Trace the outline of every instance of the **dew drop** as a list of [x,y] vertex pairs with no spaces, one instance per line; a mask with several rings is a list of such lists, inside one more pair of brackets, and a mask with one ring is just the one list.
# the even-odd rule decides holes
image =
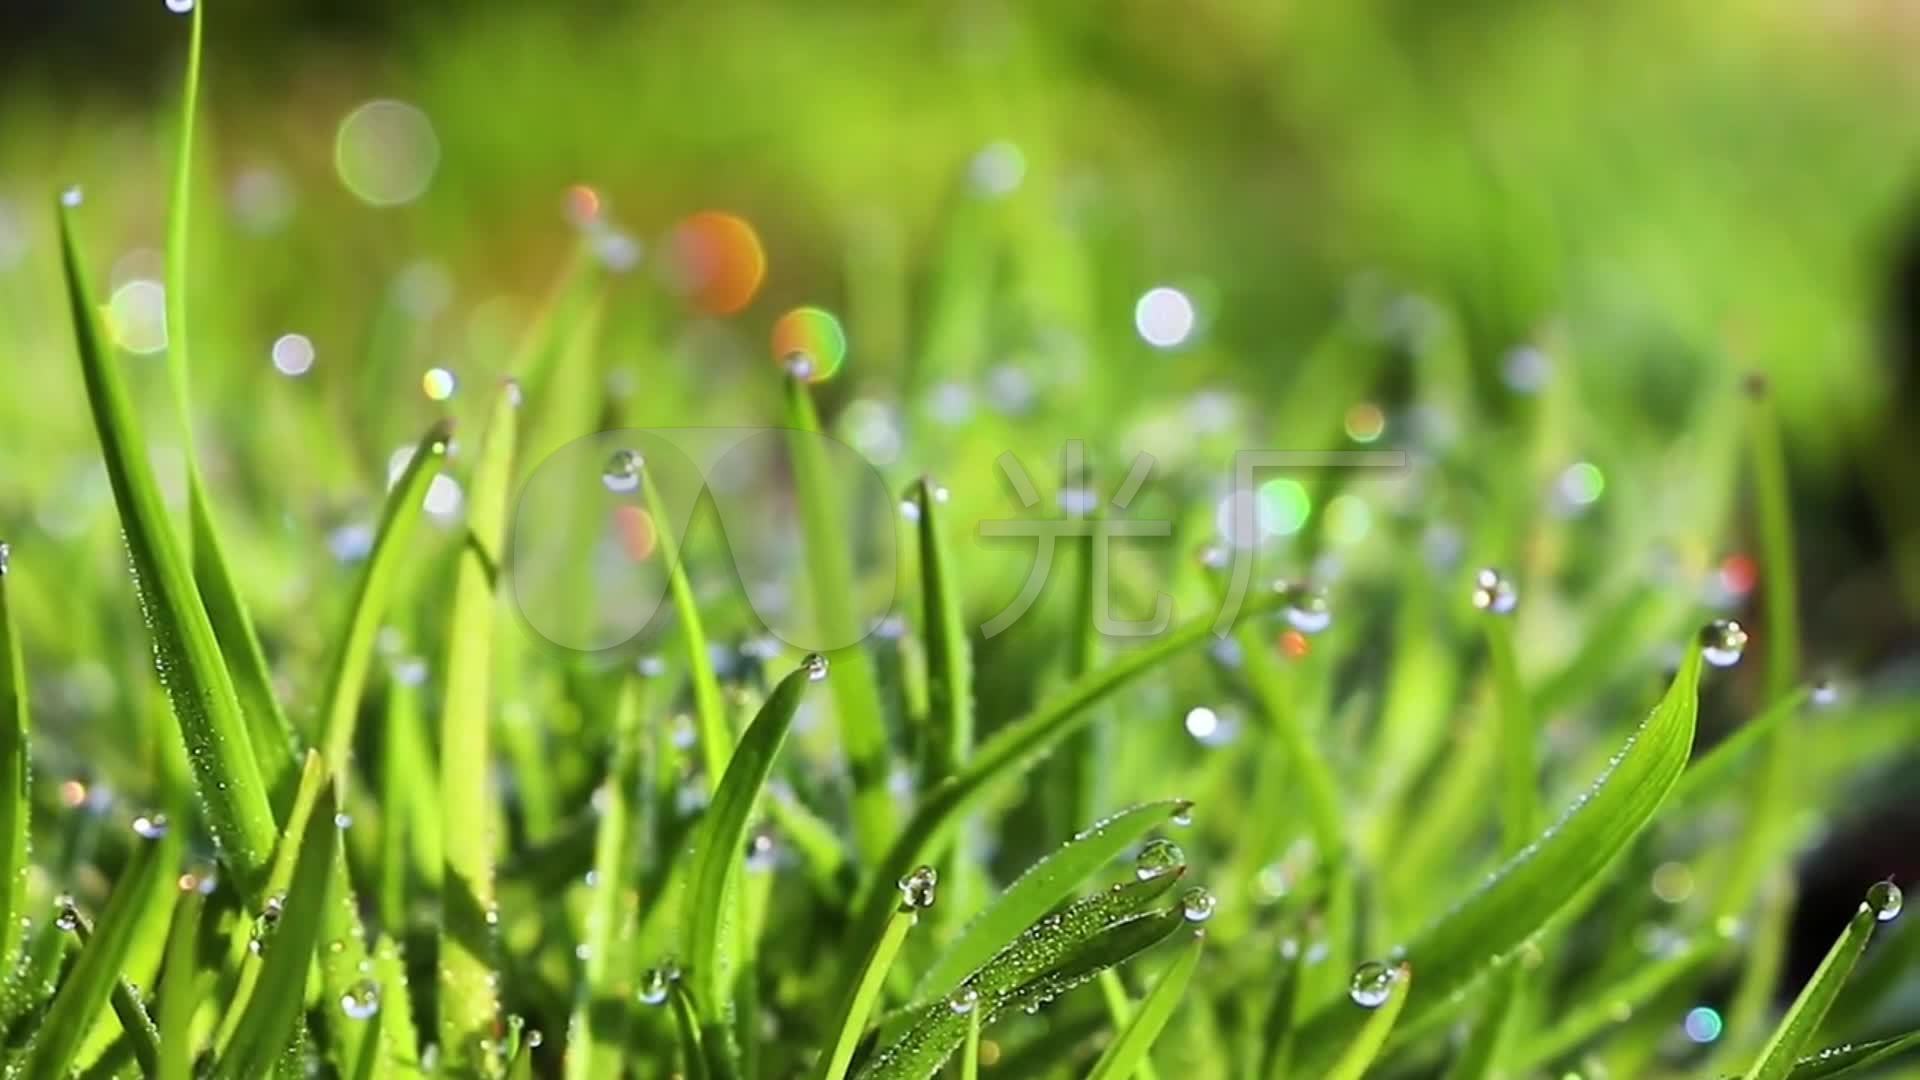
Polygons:
[[642,974],[636,996],[640,1003],[652,1006],[662,1005],[667,999],[671,982],[677,978],[677,971],[670,966],[657,966],[648,969]]
[[817,367],[812,356],[804,351],[797,350],[787,354],[783,361],[783,366],[788,375],[796,379],[805,380],[811,380]]
[[353,819],[350,814],[343,812],[339,812],[334,815],[333,822],[337,829],[344,830],[351,828],[353,824]]
[[1191,804],[1182,804],[1170,818],[1171,823],[1180,827],[1186,827],[1192,824]]
[[1305,634],[1317,634],[1327,629],[1332,623],[1332,613],[1326,594],[1322,591],[1302,583],[1280,583],[1275,588],[1285,596],[1284,616],[1291,627]]
[[[1809,695],[1810,703],[1816,708],[1823,709],[1830,708],[1838,702],[1840,695],[1837,686],[1830,680],[1822,679],[1815,682],[1810,688]],[[4,545],[0,545],[0,572],[4,572]]]
[[979,1001],[979,992],[971,986],[962,986],[948,996],[947,1003],[952,1012],[957,1015],[966,1015],[974,1011]]
[[1135,876],[1140,880],[1150,880],[1178,870],[1184,866],[1186,861],[1184,851],[1174,842],[1164,838],[1157,838],[1147,842],[1135,856]]
[[1212,917],[1217,907],[1217,901],[1214,895],[1204,887],[1196,886],[1184,892],[1181,902],[1183,915],[1188,922],[1203,923]]
[[614,451],[609,457],[602,472],[602,484],[608,491],[619,494],[629,493],[638,489],[644,464],[642,456],[634,450],[624,448]]
[[171,13],[180,14],[192,13],[195,5],[195,0],[165,0],[166,9]]
[[8,572],[10,553],[10,545],[4,542],[0,542],[0,576],[5,576]]
[[806,656],[802,665],[810,682],[817,682],[824,681],[827,677],[830,665],[828,660],[823,654],[811,653]]
[[922,865],[897,881],[902,899],[902,909],[912,911],[924,910],[931,907],[935,901],[938,873],[930,866]]
[[78,929],[81,917],[76,905],[74,898],[69,895],[62,895],[55,900],[56,913],[55,926],[59,929],[66,932],[72,932]]
[[340,1000],[341,1011],[351,1020],[368,1020],[378,1012],[380,1007],[380,991],[377,983],[369,979],[363,979],[358,981],[343,994]]
[[255,956],[264,954],[278,930],[284,909],[285,893],[277,893],[267,898],[261,910],[253,921],[250,932],[249,949]]
[[60,197],[61,204],[68,208],[76,208],[83,204],[84,198],[83,189],[76,185],[64,189]]
[[1749,634],[1739,622],[1731,619],[1716,619],[1701,630],[1702,657],[1710,664],[1717,667],[1726,668],[1738,663],[1749,640]]
[[1513,585],[1499,570],[1489,567],[1477,571],[1471,597],[1474,607],[1481,611],[1496,614],[1510,614],[1517,605],[1517,593]]
[[910,522],[918,522],[921,517],[921,507],[916,500],[909,498],[900,500],[899,510],[903,519]]
[[167,817],[161,813],[153,812],[137,816],[132,823],[132,830],[141,838],[152,841],[160,840],[167,835],[169,824]]
[[1866,902],[1880,922],[1888,922],[1898,917],[1903,908],[1903,894],[1899,886],[1890,881],[1882,881],[1871,886],[1867,893]]
[[1376,961],[1369,961],[1359,966],[1353,974],[1349,987],[1349,996],[1356,1004],[1369,1009],[1377,1007],[1386,1002],[1398,977],[1396,970]]

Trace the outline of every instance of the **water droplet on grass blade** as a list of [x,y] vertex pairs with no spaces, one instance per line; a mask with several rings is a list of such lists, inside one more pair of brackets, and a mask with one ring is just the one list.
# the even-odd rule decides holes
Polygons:
[[1495,614],[1510,614],[1517,607],[1517,592],[1511,582],[1497,569],[1489,567],[1477,571],[1471,598],[1475,609]]
[[630,449],[619,449],[609,456],[602,473],[602,484],[608,491],[618,494],[629,493],[639,489],[644,460],[638,452]]
[[1702,658],[1714,666],[1724,668],[1738,663],[1749,640],[1749,634],[1735,619],[1716,619],[1701,630]]
[[[1831,680],[1823,679],[1817,681],[1811,686],[1809,696],[1811,704],[1817,708],[1828,708],[1839,702],[1839,689]],[[0,545],[0,573],[4,573],[4,545]]]
[[902,909],[916,911],[928,909],[935,903],[938,874],[931,866],[922,865],[900,879],[897,884],[901,894]]
[[957,1015],[965,1015],[971,1013],[977,1006],[979,999],[978,991],[971,986],[962,986],[949,995],[947,1002],[952,1012]]
[[340,999],[340,1005],[343,1013],[349,1018],[355,1020],[368,1020],[378,1012],[380,1007],[380,993],[378,984],[369,979],[362,979],[355,983]]
[[1184,893],[1181,900],[1183,915],[1188,922],[1201,923],[1211,919],[1217,907],[1217,898],[1205,887],[1195,886]]
[[828,660],[823,654],[811,653],[806,656],[802,665],[807,674],[809,681],[818,682],[825,680],[828,676],[830,665]]
[[62,931],[72,932],[78,929],[80,922],[80,916],[74,898],[69,895],[63,895],[55,899],[56,916],[55,921],[55,926]]
[[1333,619],[1326,593],[1303,583],[1280,583],[1275,587],[1285,598],[1285,617],[1290,626],[1304,634],[1316,634],[1328,628]]
[[671,983],[679,977],[677,969],[669,965],[651,967],[642,974],[636,996],[640,1003],[655,1006],[663,1004],[668,998]]
[[1871,886],[1867,893],[1866,902],[1880,922],[1888,922],[1898,917],[1903,908],[1903,891],[1891,881],[1882,881]]
[[168,11],[177,14],[187,14],[193,11],[195,4],[195,0],[165,0],[165,5]]
[[1147,842],[1135,857],[1135,873],[1138,880],[1150,880],[1178,870],[1185,865],[1185,853],[1175,842],[1164,838],[1157,838]]
[[133,831],[142,838],[148,840],[159,840],[166,836],[169,826],[166,815],[159,813],[148,813],[136,817],[132,823]]
[[0,576],[4,576],[8,573],[10,557],[10,545],[4,542],[0,542]]
[[285,904],[285,893],[279,893],[267,898],[261,910],[252,923],[249,941],[249,950],[256,955],[263,955],[269,946],[279,927]]
[[1355,971],[1350,982],[1349,996],[1356,1004],[1369,1009],[1378,1007],[1387,1001],[1398,978],[1397,970],[1377,961],[1369,961],[1360,965]]
[[84,201],[83,189],[76,185],[64,189],[60,197],[62,205],[69,208],[79,207]]

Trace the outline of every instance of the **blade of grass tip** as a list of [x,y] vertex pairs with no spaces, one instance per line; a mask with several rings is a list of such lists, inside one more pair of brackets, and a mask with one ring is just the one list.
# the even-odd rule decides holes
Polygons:
[[1360,1080],[1385,1047],[1389,1036],[1406,1004],[1412,989],[1412,970],[1404,964],[1392,970],[1386,1000],[1367,1011],[1365,1019],[1340,1056],[1324,1075],[1324,1080]]
[[1148,1062],[1148,1052],[1179,1004],[1199,960],[1205,941],[1204,932],[1195,932],[1192,940],[1145,998],[1129,1023],[1109,1045],[1088,1074],[1088,1080],[1125,1080]]
[[20,950],[29,852],[31,798],[28,735],[30,728],[29,695],[22,652],[9,599],[9,544],[0,541],[0,965],[9,972]]
[[[403,1077],[421,1075],[419,1039],[413,1016],[404,959],[392,938],[382,934],[374,944],[372,959],[377,998],[374,1004],[379,1024],[369,1026],[361,1054],[361,1060],[372,1059],[374,1076],[388,1076],[387,1064],[392,1064],[392,1074]],[[368,1003],[364,997],[365,985],[355,987],[359,1009],[364,1010]],[[377,1045],[380,1049],[370,1055],[368,1050]]]
[[1747,1072],[1743,1080],[1782,1080],[1792,1072],[1796,1063],[1810,1045],[1828,1011],[1871,936],[1877,923],[1898,913],[1900,902],[1898,889],[1887,882],[1874,886],[1781,1020]]
[[696,1007],[689,993],[679,981],[675,980],[668,989],[670,1003],[683,1056],[683,1074],[686,1080],[710,1080],[707,1064],[707,1053],[702,1043],[701,1029]]
[[[934,996],[947,993],[1057,907],[1103,867],[1154,830],[1189,810],[1192,804],[1184,800],[1163,800],[1134,806],[1095,823],[1033,865],[961,930],[960,934],[919,981],[913,996],[914,1004],[924,1004]],[[1184,854],[1167,841],[1142,852],[1141,874],[1158,875],[1184,865]]]
[[[1684,767],[1692,747],[1702,661],[1698,642],[1690,646],[1663,699],[1632,733],[1608,767],[1557,823],[1493,874],[1492,879],[1407,943],[1405,959],[1421,972],[1421,984],[1407,991],[1403,1021],[1409,1027],[1446,1005],[1455,992],[1464,991],[1549,922],[1621,853],[1653,818]],[[1307,1075],[1322,1075],[1329,1049],[1350,1043],[1366,1018],[1346,1000],[1328,1002],[1308,1019],[1299,1037],[1297,1058]]]
[[[668,568],[669,588],[684,650],[694,706],[698,738],[709,794],[718,786],[732,751],[733,740],[704,629],[698,601],[679,550],[678,541],[670,529],[656,530],[661,563]],[[670,521],[650,471],[642,467],[640,479],[644,502],[654,521]]]
[[1771,742],[1774,731],[1788,723],[1808,700],[1809,690],[1802,685],[1778,700],[1690,763],[1670,797],[1665,812],[1666,816],[1676,814],[1697,800],[1723,793],[1750,777],[1750,771],[1742,770],[1742,764],[1750,764],[1748,753]]
[[974,719],[971,650],[963,618],[963,601],[959,593],[951,550],[939,520],[944,513],[945,489],[924,476],[916,484],[911,496],[918,509],[916,526],[919,540],[921,581],[928,673],[929,729],[922,771],[923,783],[930,784],[954,773],[966,762],[973,740]]
[[737,1051],[733,1045],[733,983],[740,958],[737,926],[741,917],[738,883],[751,813],[788,733],[808,684],[826,675],[826,660],[810,655],[805,665],[781,679],[745,732],[696,832],[686,895],[689,952],[693,963],[693,994],[701,1013],[711,1073],[726,1077],[738,1072]]
[[200,1003],[199,926],[204,909],[204,899],[195,882],[183,882],[182,896],[175,910],[159,992],[160,1056],[156,1080],[192,1080],[194,1053],[192,1031],[193,1019]]
[[271,675],[250,616],[224,555],[197,455],[190,404],[189,252],[194,142],[203,35],[202,5],[192,10],[166,229],[165,280],[166,364],[186,462],[192,566],[195,581],[240,698],[253,751],[276,809],[282,812],[290,799],[297,776],[296,739],[272,686]]
[[519,387],[509,381],[497,395],[469,485],[466,542],[459,559],[449,627],[441,742],[443,821],[463,823],[444,831],[443,923],[440,938],[439,1044],[446,1061],[457,1070],[484,1071],[484,1044],[490,1042],[499,1007],[493,963],[494,843],[491,834],[496,809],[490,789],[491,661],[498,618],[495,580],[504,547],[508,498],[518,419]]
[[[338,804],[331,784],[323,779],[320,799],[303,809],[307,815],[298,845],[298,854],[277,924],[262,945],[263,964],[257,986],[247,1001],[237,1024],[238,1035],[229,1051],[216,1062],[215,1076],[245,1080],[268,1075],[298,1033],[298,1022],[305,1005],[305,992],[333,882],[332,871],[339,854],[340,833],[333,822]],[[308,776],[312,775],[313,759],[309,759]]]
[[[120,970],[140,926],[143,905],[155,881],[172,874],[182,843],[174,830],[137,848],[130,867],[116,885],[103,914],[38,1026],[20,1075],[28,1080],[53,1080],[67,1076],[83,1041],[120,982]],[[59,925],[63,930],[76,931],[82,922],[78,911],[63,911]]]
[[[124,1039],[136,1056],[144,1059],[149,1046],[142,1033],[132,1029],[121,1013],[134,1018],[136,1011],[128,1006],[140,1004],[134,987],[153,985],[164,956],[166,938],[180,893],[176,876],[164,870],[145,880],[146,893],[129,901],[138,913],[130,941],[116,971],[116,985],[109,1000],[116,1016],[96,1018],[80,1045],[74,1060],[85,1065],[98,1059],[115,1041]],[[168,868],[179,864],[179,843],[150,830],[141,842],[151,844],[177,843],[173,855],[164,857]],[[83,947],[93,931],[84,918],[79,920],[78,936]]]
[[[894,906],[893,880],[930,855],[961,814],[996,781],[1014,776],[1031,760],[1043,754],[1087,720],[1086,708],[1211,636],[1212,616],[1193,619],[1148,645],[1133,650],[1054,693],[1021,718],[1010,723],[978,747],[965,768],[927,793],[909,822],[864,885],[854,930],[859,939],[877,939]],[[1269,595],[1246,603],[1238,617],[1250,618],[1273,609],[1279,600]]]
[[421,440],[387,498],[376,537],[357,584],[349,618],[336,647],[325,682],[320,713],[320,745],[329,770],[344,795],[350,776],[351,754],[360,703],[380,627],[385,616],[401,562],[412,546],[412,538],[422,515],[427,488],[439,474],[448,451],[452,428],[444,422],[435,425]]
[[255,757],[246,721],[207,614],[166,518],[165,508],[144,453],[144,443],[119,369],[102,346],[97,309],[87,286],[73,230],[71,199],[63,197],[60,218],[64,268],[79,354],[90,405],[159,669],[185,741],[209,828],[242,896],[258,901],[277,833],[265,783]]
[[860,642],[862,637],[851,602],[853,573],[845,537],[847,527],[830,484],[817,416],[808,379],[789,375],[787,381],[789,444],[794,481],[800,506],[807,567],[818,631],[829,641],[853,643],[828,654],[839,673],[834,681],[834,699],[853,785],[855,849],[869,861],[886,850],[895,833],[895,804],[888,787],[889,762],[882,703],[871,657]]
[[625,1007],[608,1008],[606,1003],[623,1003],[630,995],[617,988],[635,911],[627,869],[636,834],[635,817],[641,782],[639,689],[632,678],[623,679],[616,703],[614,746],[608,774],[595,805],[600,807],[594,859],[595,884],[589,901],[585,937],[587,960],[572,1013],[565,1066],[567,1080],[606,1080],[619,1074],[628,1017]]
[[[917,909],[908,901],[895,910],[867,952],[851,991],[844,998],[827,1030],[836,1033],[830,1050],[821,1056],[815,1076],[818,1080],[844,1080],[867,1023],[881,995],[887,974],[907,934],[917,919]],[[903,887],[903,893],[912,891]]]

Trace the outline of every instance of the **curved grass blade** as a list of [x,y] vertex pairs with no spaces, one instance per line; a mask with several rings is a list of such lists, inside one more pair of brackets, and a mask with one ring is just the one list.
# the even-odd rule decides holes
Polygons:
[[1366,1011],[1366,1016],[1340,1056],[1324,1075],[1325,1080],[1360,1080],[1384,1048],[1390,1034],[1411,996],[1412,986],[1411,968],[1403,964],[1396,969],[1388,999],[1379,1005]]
[[337,645],[325,680],[320,717],[321,731],[320,746],[331,774],[343,795],[350,773],[350,758],[359,708],[380,625],[384,619],[400,562],[410,550],[412,537],[423,512],[427,489],[439,472],[448,451],[451,428],[443,422],[424,435],[387,498],[374,544],[360,576],[347,625]]
[[[1690,647],[1664,697],[1628,738],[1607,769],[1554,826],[1497,871],[1491,880],[1407,944],[1406,961],[1421,972],[1422,984],[1407,989],[1403,1020],[1408,1028],[1443,1006],[1455,992],[1465,990],[1556,916],[1587,882],[1599,875],[1654,816],[1683,769],[1693,742],[1702,661],[1697,643]],[[1328,1048],[1350,1044],[1367,1018],[1342,999],[1323,1005],[1307,1022],[1298,1042],[1298,1059],[1309,1076],[1328,1068]]]
[[0,962],[9,972],[20,951],[29,850],[31,793],[28,737],[30,718],[28,689],[21,647],[9,599],[9,545],[0,541]]
[[698,1014],[690,994],[679,981],[675,980],[669,988],[669,1000],[683,1055],[683,1074],[687,1080],[709,1080],[707,1052],[704,1048]]
[[918,509],[917,527],[927,661],[928,723],[922,767],[923,784],[930,784],[956,772],[966,761],[973,741],[974,724],[971,651],[963,619],[963,606],[951,551],[940,523],[942,498],[936,485],[924,475],[915,485],[911,496]]
[[919,981],[914,996],[915,1004],[925,1003],[934,994],[944,994],[988,962],[1056,907],[1094,874],[1149,833],[1192,806],[1187,800],[1162,800],[1131,807],[1093,825],[1033,865],[963,929],[957,939]]
[[1799,1060],[1788,1075],[1789,1080],[1837,1080],[1884,1064],[1912,1050],[1920,1049],[1920,1029],[1896,1036],[1875,1041],[1829,1047]]
[[1810,1045],[1832,1004],[1871,936],[1880,916],[1873,903],[1863,902],[1777,1026],[1745,1075],[1745,1080],[1782,1080],[1792,1072],[1798,1060]]
[[1691,939],[1681,948],[1648,964],[1637,965],[1617,982],[1596,990],[1582,991],[1580,1002],[1557,1017],[1544,1031],[1526,1041],[1510,1055],[1506,1064],[1522,1073],[1560,1059],[1619,1023],[1618,1016],[1630,1014],[1681,980],[1701,971],[1719,955],[1726,938],[1710,930]]
[[200,919],[204,910],[204,898],[197,888],[184,889],[175,911],[167,946],[163,978],[159,992],[160,1055],[157,1076],[158,1080],[191,1080],[193,1073],[192,1021],[200,1001],[199,963],[197,954]]
[[1671,815],[1683,809],[1692,801],[1725,792],[1743,780],[1742,764],[1751,765],[1748,754],[1770,743],[1774,731],[1790,722],[1808,699],[1809,689],[1803,686],[1792,690],[1690,763],[1670,796],[1664,814]]
[[487,915],[495,906],[492,825],[497,815],[491,788],[491,678],[497,619],[496,577],[504,548],[508,495],[518,424],[519,387],[509,381],[497,393],[469,486],[466,542],[459,558],[448,631],[446,677],[441,724],[442,821],[462,826],[444,829],[443,917],[439,971],[439,1042],[454,1070],[483,1070],[482,1045],[490,1040],[499,1009],[493,963],[493,926]]
[[[1051,963],[1037,969],[1019,968],[1018,977],[984,978],[996,968],[991,965],[972,986],[976,995],[971,1011],[979,1018],[956,1012],[947,1001],[938,1001],[918,1009],[908,1032],[872,1058],[859,1073],[860,1080],[917,1080],[933,1075],[964,1040],[976,1021],[982,1029],[1012,1009],[1034,1010],[1190,926],[1180,905],[1172,908],[1133,913],[1117,921],[1100,923],[1071,935],[1062,935],[1061,949],[1051,954]],[[997,973],[1005,977],[1016,973],[1011,968]]]
[[1538,833],[1539,795],[1537,732],[1530,716],[1527,697],[1519,673],[1510,620],[1491,613],[1486,617],[1486,638],[1495,691],[1502,773],[1500,785],[1501,827],[1504,854],[1510,856],[1523,849]]
[[300,826],[298,851],[277,924],[261,950],[264,958],[257,983],[238,1020],[235,1039],[227,1053],[216,1062],[215,1076],[246,1080],[269,1075],[298,1033],[297,1029],[327,905],[337,899],[330,896],[340,839],[334,820],[337,809],[336,797],[317,756],[310,755],[302,786],[302,797],[311,789],[310,777],[321,776],[319,799],[298,804],[289,827]]
[[889,765],[882,704],[873,662],[862,643],[851,604],[853,573],[844,538],[846,527],[823,460],[820,430],[809,382],[802,377],[787,377],[789,445],[795,487],[801,513],[809,581],[820,631],[830,641],[856,643],[832,652],[830,658],[838,672],[833,684],[836,709],[853,784],[855,847],[869,861],[886,850],[896,831],[894,798],[887,788]]
[[[927,793],[912,818],[865,883],[854,929],[857,938],[876,938],[888,918],[895,899],[892,893],[894,881],[928,856],[968,807],[983,795],[994,782],[1012,776],[1033,759],[1045,753],[1088,720],[1087,708],[1210,636],[1213,619],[1204,617],[1190,621],[1150,644],[1126,654],[1066,686],[983,743],[965,768]],[[1240,617],[1247,618],[1272,610],[1280,600],[1270,594],[1244,604]]]
[[[121,981],[119,975],[141,925],[144,903],[155,883],[172,874],[181,843],[176,829],[158,840],[140,846],[126,874],[118,881],[102,915],[39,1025],[20,1075],[29,1080],[50,1080],[67,1076],[84,1039]],[[65,915],[77,929],[79,918],[77,912]]]
[[1146,1062],[1149,1050],[1178,1006],[1200,957],[1205,941],[1205,933],[1196,933],[1192,941],[1150,991],[1128,1025],[1107,1048],[1088,1074],[1088,1080],[1125,1080]]
[[903,906],[894,911],[867,953],[851,992],[847,994],[827,1030],[836,1032],[830,1051],[822,1056],[816,1074],[817,1080],[842,1080],[846,1075],[865,1028],[867,1019],[874,1012],[893,961],[918,916],[913,909]]
[[1445,1073],[1445,1080],[1486,1080],[1502,1074],[1496,1071],[1503,1061],[1513,1026],[1512,1018],[1520,973],[1516,968],[1496,974],[1497,983],[1487,997],[1480,1015],[1467,1040]]
[[154,1021],[135,989],[123,976],[115,979],[109,1002],[125,1039],[144,1076],[153,1077],[158,1075],[160,1051],[160,1034]]
[[738,1067],[732,1056],[733,986],[739,959],[740,896],[737,887],[751,811],[772,769],[815,669],[810,664],[790,673],[777,685],[743,735],[697,831],[686,895],[689,951],[693,960],[694,996],[701,1013],[708,1053],[722,1055],[710,1066],[717,1075],[731,1075]]
[[566,1070],[568,1080],[601,1080],[618,1075],[627,1021],[626,1010],[608,1011],[596,1005],[617,998],[616,985],[634,917],[627,868],[636,833],[635,818],[641,783],[639,692],[632,679],[623,679],[617,696],[612,762],[596,805],[600,808],[593,869],[596,881],[586,920],[585,944],[587,957],[570,1024]]
[[62,205],[60,219],[64,270],[81,365],[91,409],[155,653],[189,756],[208,824],[242,896],[258,901],[277,834],[266,785],[252,748],[252,738],[207,613],[169,525],[159,491],[144,455],[144,442],[119,370],[102,345],[97,310],[87,285],[73,231],[71,207]]
[[[703,765],[710,793],[720,783],[732,750],[733,741],[696,597],[672,529],[657,530],[660,565],[667,567],[669,588],[686,658]],[[670,521],[650,472],[643,467],[640,478],[643,498],[654,521]]]
[[59,975],[65,964],[67,953],[73,942],[72,935],[60,929],[57,921],[49,920],[42,925],[26,948],[20,963],[8,976],[3,1010],[8,1046],[16,1045],[25,1039],[20,1030],[28,1020],[37,1020],[51,1002],[59,987]]

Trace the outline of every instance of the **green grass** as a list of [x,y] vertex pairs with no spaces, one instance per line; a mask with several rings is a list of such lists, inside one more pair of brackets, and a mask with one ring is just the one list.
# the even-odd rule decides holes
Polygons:
[[[168,140],[164,215],[92,156],[60,158],[91,194],[32,219],[34,281],[0,270],[0,354],[75,372],[70,395],[10,394],[0,406],[0,986],[0,1071],[28,1077],[930,1078],[1745,1077],[1915,1076],[1919,939],[1889,891],[1913,861],[1878,851],[1824,964],[1798,980],[1788,951],[1808,852],[1909,805],[1916,697],[1853,625],[1912,625],[1903,496],[1867,487],[1885,564],[1839,567],[1823,487],[1875,453],[1820,428],[1881,421],[1853,358],[1813,386],[1793,361],[1845,351],[1867,287],[1835,269],[1842,226],[1715,229],[1805,185],[1866,206],[1913,141],[1887,135],[1879,157],[1787,110],[1755,111],[1707,75],[1622,78],[1616,16],[1537,12],[1487,41],[1479,86],[1419,56],[1428,28],[1374,5],[1272,25],[1249,3],[1196,12],[1192,32],[1238,43],[1195,68],[1176,26],[1017,12],[977,34],[1020,57],[987,79],[926,52],[911,19],[800,18],[742,2],[756,16],[732,43],[663,12],[651,66],[588,34],[541,10],[461,21],[413,67],[446,145],[433,202],[381,211],[339,201],[324,169],[303,173],[297,231],[256,237],[220,180],[270,132],[239,82],[241,12],[166,22],[186,76]],[[722,82],[759,56],[765,101],[728,90],[685,132],[636,127],[565,166],[617,172],[651,130],[663,169],[759,162],[816,215],[756,209],[771,261],[763,295],[742,314],[699,313],[675,290],[672,241],[649,242],[640,274],[603,264],[604,230],[676,217],[695,195],[614,201],[578,233],[491,200],[544,184],[586,102],[635,101],[606,70],[682,88]],[[713,488],[683,531],[664,461],[621,494],[588,469],[554,521],[520,521],[520,495],[594,430],[711,425],[776,428],[782,469],[760,487]],[[1405,450],[1406,469],[1290,472],[1305,509],[1251,554],[1252,594],[1220,637],[1219,481],[1238,449]],[[1025,581],[1035,545],[995,542],[984,522],[1058,518],[1054,454],[1081,439],[1095,480],[1117,483],[1139,449],[1154,468],[1125,508],[1102,487],[1089,522],[1166,521],[1167,537],[1060,541],[1053,576],[1003,634],[982,632]],[[1284,167],[1257,200],[1193,163],[1261,142],[1208,118],[1220,105],[1319,147],[1342,233],[1309,228],[1319,194]],[[164,240],[165,363],[130,354],[111,319],[128,217],[148,213]],[[778,309],[805,301],[842,313],[854,351],[831,379],[794,378],[761,342]],[[888,119],[891,107],[963,128],[997,115],[1024,156],[1012,191]],[[1617,87],[1604,123],[1576,124],[1635,185],[1646,220],[1610,210],[1554,103],[1588,116],[1572,64]],[[1162,351],[1139,340],[1132,305],[1161,281],[1188,291],[1202,315],[1193,343]],[[1672,34],[1725,45],[1715,78],[1755,80],[1782,41],[1683,15]],[[546,641],[514,604],[534,581],[568,627],[642,626],[633,640],[590,654]],[[1140,127],[1081,65],[1186,90],[1171,123]],[[1865,91],[1791,66],[1809,112],[1857,119]],[[290,325],[323,343],[313,372],[282,378],[261,354]],[[795,71],[789,57],[863,54],[894,74],[887,106],[839,63]],[[1753,634],[1740,663],[1708,665],[1700,628],[1733,616]],[[1785,125],[1827,153],[1753,137],[1718,159],[1696,137]],[[1174,623],[1144,640],[1100,634],[1096,614],[1135,620],[1167,600]],[[1497,103],[1510,144],[1435,136],[1435,109],[1474,129]],[[1506,353],[1526,341],[1552,358],[1544,384],[1512,385]],[[870,457],[878,487],[842,473],[827,435]],[[1475,596],[1493,563],[1518,592],[1511,612]],[[1036,479],[1030,509],[993,465],[1006,452]],[[460,376],[450,398],[411,390],[435,364]],[[767,632],[799,611],[827,650]],[[750,114],[755,148],[704,140]],[[1758,581],[1729,591],[1732,555],[1751,555]],[[755,206],[749,177],[703,198]],[[520,53],[552,78],[526,103]],[[1774,372],[1765,397],[1742,392],[1747,364]],[[857,212],[903,190],[900,220]],[[395,254],[438,260],[392,283]],[[1366,84],[1367,124],[1340,104]]]

